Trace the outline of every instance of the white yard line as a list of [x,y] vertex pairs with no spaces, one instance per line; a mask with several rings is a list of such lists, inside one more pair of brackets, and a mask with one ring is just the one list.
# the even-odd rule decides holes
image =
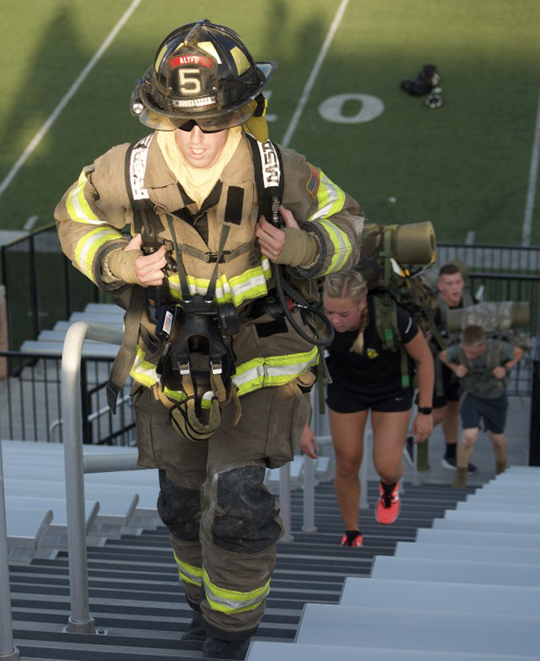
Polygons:
[[341,22],[349,1],[350,0],[342,0],[325,40],[305,87],[289,126],[281,143],[284,147],[288,147],[299,122],[305,106],[306,105],[315,82],[331,44],[337,30]]
[[32,231],[32,230],[36,223],[39,219],[39,215],[31,215],[33,216],[29,217],[24,226],[24,230],[28,231],[28,232]]
[[95,54],[74,83],[21,155],[0,185],[0,196],[2,195],[29,157],[42,140],[67,104],[74,95],[82,83],[113,41],[142,1],[143,0],[133,0],[130,6],[118,22]]
[[531,161],[524,219],[523,225],[522,242],[522,246],[529,246],[531,237],[536,189],[538,181],[538,176],[540,149],[540,97],[538,108]]

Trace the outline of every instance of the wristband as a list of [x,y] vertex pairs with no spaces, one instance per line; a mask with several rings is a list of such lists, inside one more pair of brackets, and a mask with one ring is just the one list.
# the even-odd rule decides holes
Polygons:
[[432,407],[418,407],[418,413],[425,415],[431,415],[432,413]]

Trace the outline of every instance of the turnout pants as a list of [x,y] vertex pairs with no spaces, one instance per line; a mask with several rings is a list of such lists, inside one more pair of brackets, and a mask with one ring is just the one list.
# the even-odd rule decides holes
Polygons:
[[237,425],[233,425],[235,406],[230,404],[222,412],[221,425],[209,441],[197,442],[186,440],[173,429],[167,410],[147,388],[141,388],[134,394],[139,450],[139,465],[160,468],[159,515],[170,531],[175,560],[190,606],[201,610],[209,633],[222,639],[235,640],[253,635],[263,615],[276,555],[275,545],[283,532],[277,500],[264,485],[265,469],[278,467],[291,460],[308,417],[310,405],[301,378],[284,386],[263,388],[241,397],[242,415]]

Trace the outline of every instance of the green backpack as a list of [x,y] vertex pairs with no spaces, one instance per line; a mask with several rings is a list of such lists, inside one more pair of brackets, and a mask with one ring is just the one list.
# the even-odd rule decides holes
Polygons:
[[361,256],[356,268],[365,278],[368,288],[368,294],[372,297],[375,314],[375,323],[383,348],[392,351],[401,351],[402,385],[405,389],[411,386],[408,365],[408,359],[397,323],[397,306],[401,307],[409,313],[417,323],[425,335],[434,337],[442,349],[447,345],[435,325],[434,318],[438,303],[436,293],[421,277],[423,270],[435,261],[435,234],[431,222],[424,222],[407,225],[384,225],[367,224],[364,229]]

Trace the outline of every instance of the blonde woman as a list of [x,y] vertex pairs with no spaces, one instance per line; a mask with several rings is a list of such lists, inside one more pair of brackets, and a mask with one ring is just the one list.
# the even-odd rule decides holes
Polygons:
[[[363,456],[364,435],[369,412],[373,433],[373,464],[380,478],[380,494],[375,511],[376,520],[382,524],[392,524],[398,516],[400,508],[399,481],[403,473],[403,451],[409,423],[414,393],[413,388],[403,388],[401,382],[402,371],[400,353],[383,349],[374,320],[373,295],[368,295],[366,283],[357,271],[340,271],[327,277],[324,282],[323,295],[324,310],[337,332],[329,349],[328,367],[333,380],[327,389],[330,428],[336,457],[335,491],[345,528],[340,545],[358,547],[363,543],[358,520],[360,491],[359,470]],[[434,381],[433,359],[426,340],[413,318],[404,309],[397,307],[397,321],[404,349],[408,353],[410,374],[416,369],[418,380],[418,410],[412,428],[417,443],[426,441],[431,433],[433,425],[431,412]],[[306,454],[314,457],[317,447],[313,434],[306,430],[301,441],[301,447]]]

